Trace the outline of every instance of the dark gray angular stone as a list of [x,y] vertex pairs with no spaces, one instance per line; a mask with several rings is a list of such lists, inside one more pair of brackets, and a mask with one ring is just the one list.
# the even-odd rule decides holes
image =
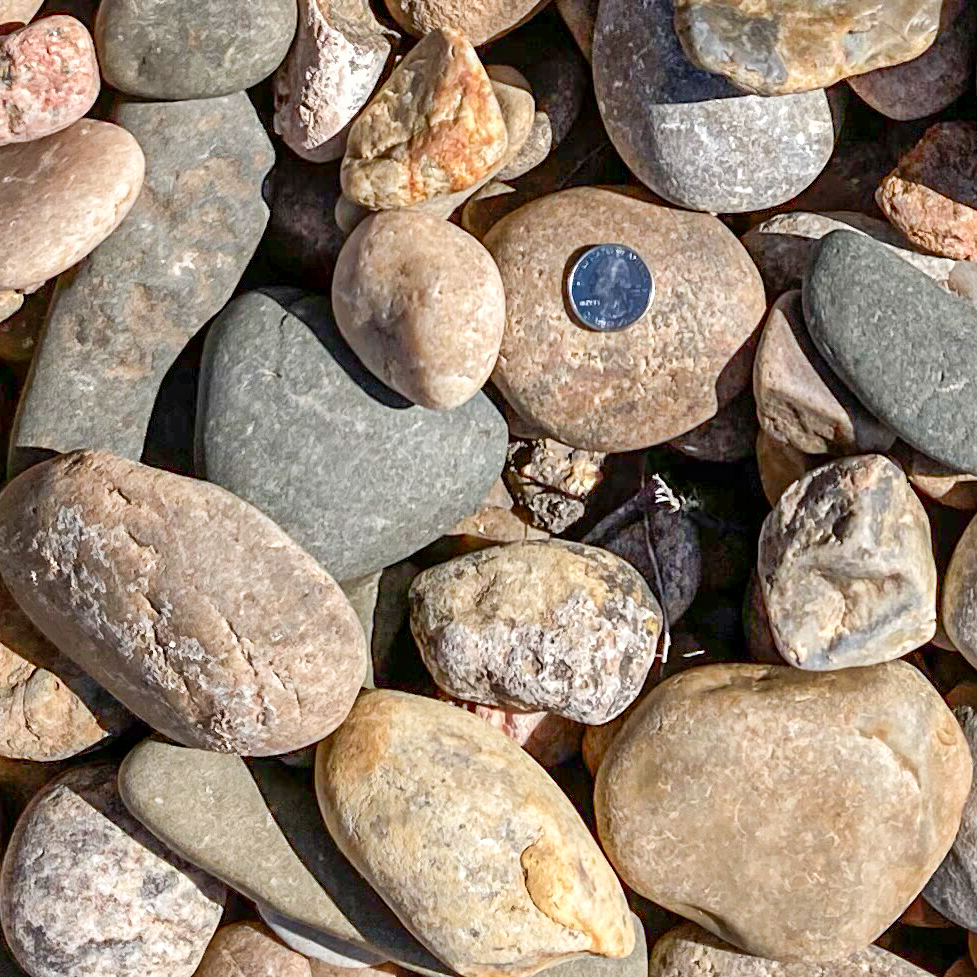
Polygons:
[[381,384],[358,361],[337,332],[328,297],[288,289],[239,296],[216,320],[207,339],[201,371],[196,454],[198,472],[257,506],[278,523],[338,579],[347,580],[379,570],[415,552],[476,511],[502,470],[507,446],[507,426],[484,393],[453,411],[433,411],[415,406]]
[[262,180],[274,161],[272,147],[249,100],[244,92],[216,99],[165,103],[115,102],[109,119],[133,133],[146,154],[146,176],[141,195],[120,227],[90,255],[59,279],[18,409],[11,440],[9,475],[17,474],[39,458],[79,448],[100,448],[137,461],[141,457],[147,428],[162,378],[192,335],[228,301],[260,239],[269,215],[261,195]]
[[201,3],[184,0],[102,0],[97,11],[94,34],[99,63],[106,82],[123,92],[149,99],[200,99],[235,93],[254,85],[272,73],[284,61],[297,26],[297,0],[210,0]]
[[977,383],[977,311],[969,301],[952,296],[888,249],[864,235],[842,230],[827,234],[816,247],[803,284],[803,306],[811,338],[834,371],[872,414],[904,441],[930,457],[962,472],[977,473],[977,399],[974,394]]

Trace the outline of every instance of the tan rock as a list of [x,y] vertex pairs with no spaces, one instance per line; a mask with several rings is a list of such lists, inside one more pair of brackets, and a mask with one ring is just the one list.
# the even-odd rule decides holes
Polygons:
[[910,664],[894,662],[818,675],[786,667],[738,664],[697,667],[668,679],[650,693],[611,746],[598,772],[595,794],[597,825],[603,847],[624,881],[639,894],[694,921],[751,954],[810,966],[862,950],[900,916],[950,849],[970,786],[972,761],[962,732],[936,690]]
[[634,931],[619,882],[567,797],[515,743],[476,717],[443,703],[393,691],[364,692],[343,726],[320,746],[316,767],[316,788],[324,820],[337,845],[420,941],[464,977],[526,976],[581,951],[625,958],[634,948]]
[[466,35],[473,45],[479,46],[510,31],[532,16],[548,0],[480,0],[476,3],[469,0],[386,0],[387,9],[400,26],[409,33],[420,37],[441,29],[451,29]]
[[0,322],[6,321],[20,309],[24,301],[24,297],[22,293],[10,290],[2,290],[0,293]]
[[340,332],[366,367],[391,388],[421,406],[446,410],[461,406],[478,393],[493,371],[505,326],[505,294],[497,266],[483,246],[460,227],[427,215],[391,211],[372,215],[357,226],[340,252],[333,281],[333,307]]
[[952,508],[964,510],[977,510],[977,475],[955,471],[913,449],[907,447],[905,469],[911,484],[928,497]]
[[490,79],[506,124],[508,145],[503,160],[503,166],[495,174],[499,180],[511,179],[536,165],[522,159],[521,155],[533,130],[537,115],[535,103],[530,86],[523,75],[512,67],[503,65],[490,65],[485,68]]
[[900,159],[896,167],[881,183],[876,194],[877,203],[891,222],[917,246],[938,255],[959,260],[977,260],[977,182],[973,162],[977,149],[977,124],[969,122],[946,122],[932,126],[912,150]]
[[138,143],[128,131],[109,123],[83,119],[57,133],[28,143],[13,144],[0,148],[0,211],[5,216],[0,224],[0,289],[27,290],[69,268],[88,254],[117,227],[133,205],[141,189],[146,162]]
[[977,519],[970,522],[957,543],[942,583],[942,596],[941,619],[947,635],[954,646],[972,666],[977,667]]
[[247,921],[220,927],[209,944],[193,977],[311,977],[310,961],[282,944],[267,927],[261,924]]
[[33,356],[52,292],[52,285],[25,297],[19,292],[5,292],[0,295],[0,308],[4,303],[4,296],[16,296],[16,301],[19,305],[7,319],[0,319],[0,359],[13,363],[29,362]]
[[407,55],[351,127],[340,176],[344,194],[354,202],[373,209],[399,208],[470,188],[487,177],[504,158],[508,145],[506,127],[493,87],[471,44],[462,35],[450,30],[434,30]]
[[824,458],[813,458],[784,443],[772,438],[761,429],[757,436],[756,453],[760,480],[766,497],[771,506],[775,505],[789,486],[823,462]]
[[43,0],[0,0],[0,25],[11,23],[29,23],[42,5]]

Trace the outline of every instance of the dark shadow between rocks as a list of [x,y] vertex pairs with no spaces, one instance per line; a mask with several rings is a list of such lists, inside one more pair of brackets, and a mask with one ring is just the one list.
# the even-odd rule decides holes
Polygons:
[[7,481],[11,480],[33,466],[59,456],[61,453],[53,450],[39,447],[10,445],[7,463]]

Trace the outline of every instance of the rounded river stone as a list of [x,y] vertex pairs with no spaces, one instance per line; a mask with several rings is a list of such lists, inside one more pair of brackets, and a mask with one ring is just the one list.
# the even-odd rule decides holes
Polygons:
[[10,483],[0,495],[0,571],[14,598],[44,635],[140,718],[177,742],[221,752],[261,755],[287,752],[320,740],[342,722],[365,676],[366,651],[362,628],[341,590],[321,567],[266,516],[218,486],[154,469],[102,452],[77,452],[36,465]]
[[221,0],[204,3],[189,3],[184,0],[102,0],[98,7],[94,33],[99,62],[105,81],[120,91],[154,101],[207,98],[230,94],[253,86],[273,72],[284,60],[297,28],[297,0],[263,0],[258,4],[243,0]]
[[386,0],[386,7],[390,14],[405,31],[419,37],[442,28],[449,28],[467,36],[473,45],[479,46],[511,30],[530,17],[542,4],[542,0],[452,0]]
[[605,851],[624,881],[639,894],[694,921],[751,954],[776,960],[812,962],[837,959],[865,948],[900,916],[941,862],[953,842],[970,787],[972,762],[964,735],[940,696],[915,668],[901,661],[819,674],[781,666],[737,664],[696,667],[664,681],[650,692],[612,743],[598,771],[595,792],[597,826]]
[[587,724],[601,724],[619,715],[639,693],[655,657],[662,620],[660,607],[639,572],[619,557],[595,547],[566,542],[533,541],[508,544],[471,553],[426,571],[416,578],[410,590],[410,624],[422,658],[440,687],[457,698],[486,705],[548,711]]
[[829,102],[823,90],[769,98],[745,95],[724,78],[698,68],[686,58],[673,25],[673,0],[603,0],[599,8],[593,52],[595,90],[607,133],[626,164],[654,192],[680,206],[711,212],[743,212],[771,207],[791,199],[814,181],[831,157],[835,135]]
[[[665,208],[612,190],[584,187],[559,192],[528,203],[495,225],[484,240],[500,268],[507,301],[507,324],[493,381],[519,415],[566,445],[589,450],[623,452],[655,445],[688,432],[711,417],[748,385],[753,352],[752,339],[766,307],[759,273],[738,241],[717,218]],[[612,334],[583,329],[568,312],[564,292],[566,274],[581,250],[603,240],[631,247],[647,265],[655,278],[655,296],[648,311],[629,328]]]
[[312,977],[311,965],[308,959],[283,945],[265,925],[248,921],[221,927],[214,936],[207,948],[194,977]]
[[4,935],[16,959],[32,977],[191,977],[221,919],[225,890],[220,883],[173,855],[126,811],[116,789],[117,767],[111,763],[71,769],[41,790],[21,816],[11,837],[0,874],[0,906]]
[[942,582],[942,598],[941,621],[952,644],[973,666],[977,668],[977,519],[970,522],[956,545],[945,576]]
[[316,760],[316,789],[323,818],[336,844],[420,941],[463,977],[525,977],[581,951],[622,959],[634,950],[634,933],[621,885],[569,799],[541,768],[510,739],[474,715],[441,702],[397,692],[371,691],[362,694],[344,725],[320,746]]

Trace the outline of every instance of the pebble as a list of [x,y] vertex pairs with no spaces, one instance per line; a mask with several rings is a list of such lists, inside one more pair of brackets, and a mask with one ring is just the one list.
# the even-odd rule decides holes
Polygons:
[[[525,78],[515,69],[505,65],[489,65],[486,69],[506,124],[507,134],[507,148],[502,161],[502,167],[493,175],[500,180],[513,179],[526,172],[543,159],[548,152],[550,143],[549,125],[545,115],[536,112],[536,104],[530,87]],[[523,151],[537,124],[537,115],[542,117],[542,124],[546,129],[545,148],[541,150],[540,145],[529,147],[528,156],[523,158]]]
[[834,143],[834,127],[828,99],[822,90],[771,98],[744,95],[723,77],[705,72],[688,61],[674,29],[673,0],[606,0],[600,5],[594,41],[594,83],[601,114],[611,141],[632,172],[655,193],[677,205],[696,210],[725,213],[758,210],[786,202],[810,185],[828,162]]
[[[623,193],[590,187],[565,190],[527,204],[495,225],[484,240],[499,267],[506,293],[507,324],[493,381],[519,415],[567,445],[594,451],[622,452],[652,446],[686,433],[711,417],[748,385],[752,356],[751,339],[764,312],[763,287],[756,269],[732,234],[715,218],[665,208]],[[600,333],[580,327],[568,313],[563,296],[566,265],[580,248],[608,239],[633,248],[654,273],[657,292],[648,312],[631,327],[619,333]]]
[[347,127],[367,102],[380,79],[391,52],[390,35],[375,18],[367,0],[299,0],[298,28],[287,58],[274,75],[274,130],[293,151],[303,158],[316,163],[342,158],[345,151]]
[[599,0],[555,0],[555,5],[588,63],[592,61],[593,36],[595,29]]
[[192,975],[222,917],[224,886],[174,856],[127,813],[116,789],[117,767],[105,763],[69,770],[38,793],[19,820],[10,839],[0,875],[0,904],[4,935],[16,959],[32,977],[181,977]]
[[977,358],[971,338],[977,328],[977,310],[970,302],[948,294],[924,275],[869,238],[847,231],[834,231],[820,241],[810,263],[803,286],[803,307],[811,338],[835,374],[880,422],[914,448],[955,469],[977,473],[977,444],[971,436],[977,417],[970,386],[977,371]]
[[747,458],[753,455],[758,428],[756,409],[752,391],[747,388],[718,410],[716,415],[685,434],[671,440],[669,445],[688,456],[704,461],[717,462],[736,462]]
[[977,148],[977,124],[969,122],[946,122],[932,126],[916,146],[900,159],[894,170],[882,181],[876,194],[878,204],[888,218],[917,247],[938,255],[959,260],[977,260],[977,181],[973,161]]
[[942,0],[892,0],[880,7],[874,0],[818,0],[799,7],[790,0],[773,0],[759,8],[739,0],[676,0],[675,28],[690,59],[706,70],[725,75],[741,89],[763,95],[782,95],[827,87],[847,77],[915,59],[933,44],[939,25]]
[[972,666],[977,667],[977,521],[971,521],[961,536],[954,550],[946,573],[942,580],[941,622],[952,644]]
[[977,510],[977,475],[957,472],[939,463],[912,449],[907,449],[909,456],[904,466],[908,477],[912,485],[929,498],[955,509],[970,510]]
[[508,145],[507,128],[490,80],[468,39],[452,30],[438,29],[427,36],[403,59],[351,127],[341,173],[343,193],[352,202],[373,210],[405,207],[473,188],[503,161]]
[[153,100],[205,99],[231,94],[258,84],[283,62],[296,31],[297,17],[296,0],[268,0],[257,5],[243,0],[221,0],[215,3],[191,3],[186,0],[102,0],[98,6],[94,34],[102,75],[107,83],[127,94]]
[[99,93],[100,79],[93,40],[82,23],[69,16],[54,16],[45,18],[0,38],[0,61],[3,65],[4,88],[0,95],[0,145],[30,141],[58,132],[79,120],[91,109]]
[[546,711],[586,724],[605,723],[622,712],[638,694],[654,659],[662,623],[661,609],[639,572],[620,558],[598,548],[567,542],[524,542],[481,550],[425,571],[414,581],[410,593],[410,625],[422,658],[438,685],[456,698],[491,706]]
[[444,29],[452,30],[467,36],[473,45],[479,46],[508,32],[530,17],[543,3],[539,0],[487,0],[473,4],[465,0],[385,0],[387,9],[396,22],[407,32],[422,38],[430,33]]
[[758,568],[764,601],[775,642],[786,661],[799,668],[818,671],[874,664],[898,658],[930,641],[935,634],[937,574],[926,513],[901,470],[882,455],[865,455],[833,461],[807,474],[784,492],[761,529],[758,551]]
[[146,189],[124,224],[59,286],[53,299],[21,400],[12,436],[11,475],[30,464],[35,449],[66,452],[84,444],[136,460],[142,455],[147,428],[162,378],[189,339],[228,301],[259,241],[269,214],[261,196],[261,184],[273,161],[272,148],[245,93],[215,99],[164,103],[116,102],[109,115],[122,129],[110,127],[114,136],[123,134],[127,145],[142,145],[147,154]]
[[[216,486],[147,467],[103,452],[77,452],[35,466],[9,484],[0,497],[0,572],[14,597],[43,635],[139,717],[179,743],[220,751],[260,756],[291,751],[323,738],[344,719],[366,672],[366,649],[361,626],[343,594],[321,567],[260,512]],[[115,584],[120,578],[133,581],[124,591]]]
[[911,664],[893,662],[817,675],[781,666],[733,664],[692,668],[654,688],[612,743],[598,771],[595,793],[598,832],[605,851],[626,884],[645,897],[692,920],[752,955],[809,966],[861,951],[894,922],[935,870],[953,842],[970,786],[972,761],[958,724],[935,690]]
[[0,171],[5,175],[0,185],[0,210],[5,215],[0,227],[0,289],[30,290],[80,261],[113,232],[135,203],[143,183],[145,159],[138,143],[126,130],[106,122],[83,119],[45,138],[0,147]]
[[338,259],[332,290],[333,309],[340,333],[364,365],[380,380],[415,404],[434,410],[452,410],[470,401],[488,380],[496,363],[505,325],[505,296],[501,276],[489,252],[473,237],[455,225],[428,215],[392,211],[375,214],[362,222],[349,237]]
[[42,5],[43,0],[0,0],[0,25],[14,23],[29,23]]
[[266,926],[252,922],[240,922],[221,927],[214,936],[206,950],[194,977],[312,977],[310,963],[308,959],[284,946]]
[[[2,290],[0,293],[0,323],[5,323],[0,329],[6,332],[8,320],[20,310],[24,302],[24,295],[20,292],[9,290]],[[4,351],[6,351],[6,344],[4,344]]]
[[338,847],[424,945],[463,977],[488,977],[495,974],[529,975],[580,952],[621,959],[635,950],[635,933],[620,884],[571,802],[538,765],[508,738],[476,717],[444,703],[393,691],[373,691],[362,694],[346,723],[319,747],[316,760],[316,790],[324,821]]

